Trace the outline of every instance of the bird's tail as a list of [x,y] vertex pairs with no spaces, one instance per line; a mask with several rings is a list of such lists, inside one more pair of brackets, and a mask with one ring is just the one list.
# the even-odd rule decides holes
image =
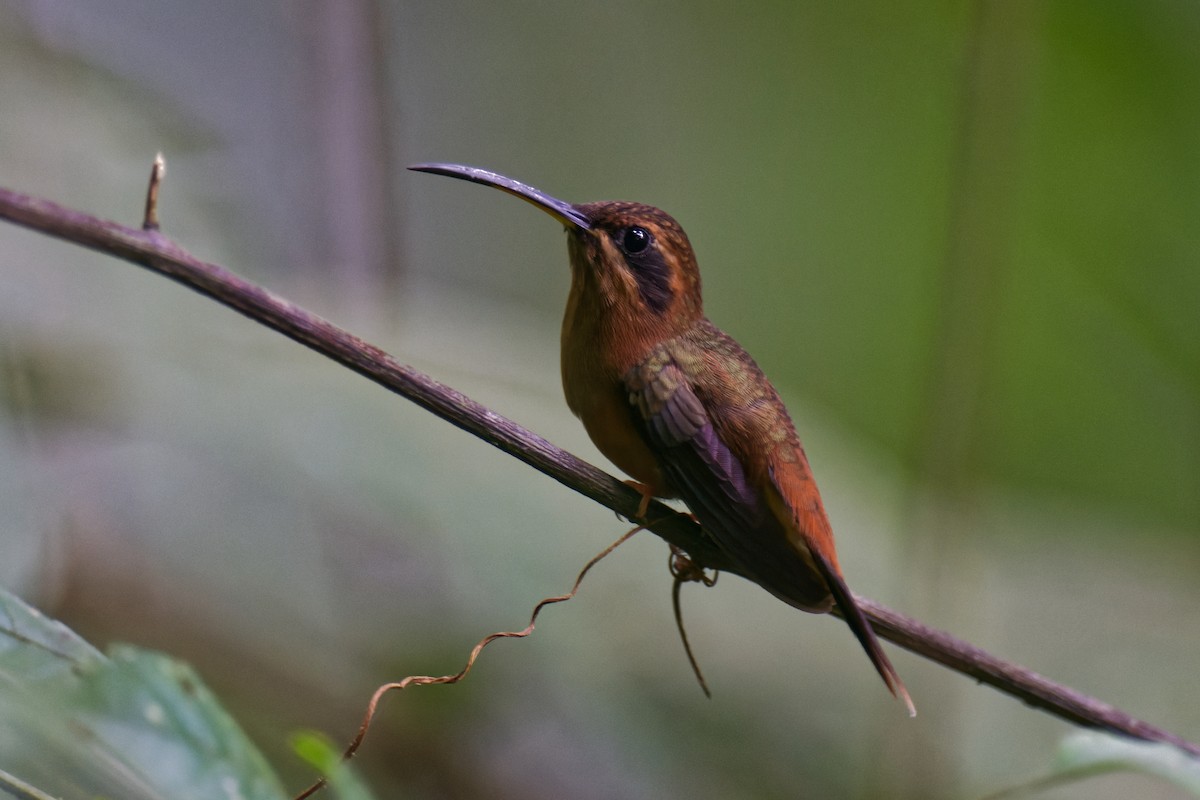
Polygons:
[[869,622],[858,605],[840,573],[818,552],[814,549],[812,555],[817,568],[823,576],[844,619],[860,643],[891,693],[905,703],[910,717],[916,717],[916,710],[912,700],[904,684],[884,651]]

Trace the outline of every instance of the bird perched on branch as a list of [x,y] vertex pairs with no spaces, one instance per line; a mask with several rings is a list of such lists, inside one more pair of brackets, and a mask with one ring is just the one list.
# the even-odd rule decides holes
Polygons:
[[757,583],[792,606],[813,613],[827,613],[835,603],[890,691],[914,713],[911,699],[841,575],[829,521],[804,451],[780,396],[745,350],[704,316],[697,260],[685,232],[673,218],[657,208],[633,202],[567,203],[505,176],[465,165],[429,163],[409,168],[491,186],[528,201],[565,225],[572,279],[561,335],[561,373],[566,400],[600,451],[632,478],[644,497],[638,516],[643,516],[651,497],[682,498],[715,543]]

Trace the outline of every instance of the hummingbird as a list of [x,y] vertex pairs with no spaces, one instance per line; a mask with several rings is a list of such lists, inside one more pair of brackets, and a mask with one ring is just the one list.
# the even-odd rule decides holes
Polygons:
[[835,549],[831,525],[795,427],[779,395],[752,357],[732,338],[708,320],[703,311],[700,272],[686,232],[670,215],[652,206],[624,200],[571,204],[506,176],[475,167],[445,163],[421,163],[408,169],[465,180],[502,190],[535,206],[565,225],[572,280],[561,330],[561,379],[567,403],[599,450],[629,477],[644,497],[637,515],[643,518],[651,498],[681,498],[715,544],[755,582],[789,605],[810,613],[828,613],[835,603],[889,690],[915,714],[911,698],[844,580]]

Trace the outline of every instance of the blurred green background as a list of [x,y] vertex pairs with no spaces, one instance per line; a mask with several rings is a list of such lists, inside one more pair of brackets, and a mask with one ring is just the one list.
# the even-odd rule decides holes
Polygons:
[[[569,276],[562,233],[542,215],[494,191],[403,170],[411,161],[458,161],[499,170],[568,200],[634,199],[664,207],[686,227],[699,254],[709,315],[752,351],[787,399],[819,478],[851,585],[861,592],[1196,741],[1200,724],[1200,4],[1157,0],[1095,2],[579,3],[0,0],[0,184],[136,226],[152,156],[165,152],[164,231],[188,248],[305,305],[586,458],[604,463],[560,398],[556,339]],[[349,737],[372,687],[388,679],[456,671],[482,634],[523,626],[536,599],[565,590],[582,563],[625,529],[611,514],[374,386],[219,306],[121,262],[0,224],[0,581],[100,644],[121,640],[167,651],[194,664],[296,789],[310,776],[284,742],[301,725]],[[468,682],[391,696],[359,762],[379,795],[427,798],[954,798],[978,796],[1047,771],[1050,751],[1070,727],[906,653],[892,651],[921,711],[913,722],[890,700],[843,624],[797,613],[738,578],[683,592],[691,639],[716,695],[709,703],[694,684],[671,623],[665,545],[642,535],[596,569],[575,602],[548,610],[533,638],[488,649]],[[1180,796],[1152,779],[1113,776],[1041,794],[1055,799]]]

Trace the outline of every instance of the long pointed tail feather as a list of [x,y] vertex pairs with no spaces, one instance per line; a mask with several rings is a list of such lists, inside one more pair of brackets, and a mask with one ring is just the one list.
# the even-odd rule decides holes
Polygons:
[[915,706],[904,684],[884,651],[869,622],[859,607],[841,575],[834,569],[822,555],[814,550],[812,555],[818,569],[826,581],[837,605],[841,609],[844,619],[860,643],[891,693],[905,703],[910,717],[917,716]]

